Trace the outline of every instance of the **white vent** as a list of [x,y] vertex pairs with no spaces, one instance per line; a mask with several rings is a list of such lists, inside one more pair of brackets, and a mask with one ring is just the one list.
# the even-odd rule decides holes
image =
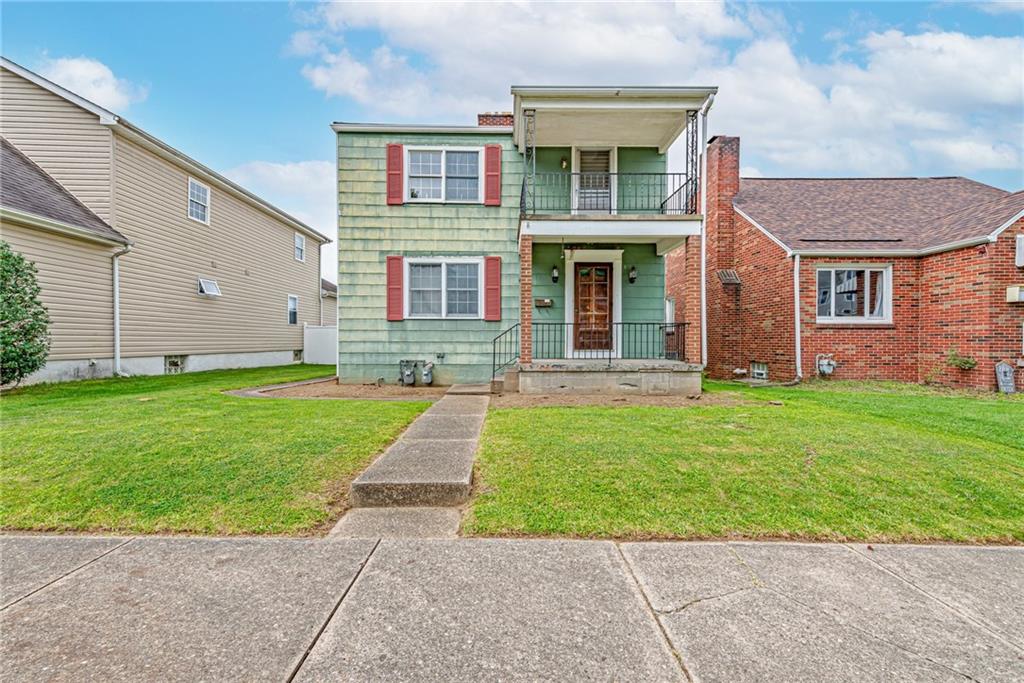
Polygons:
[[1015,265],[1018,267],[1024,267],[1024,235],[1018,235],[1016,238],[1016,246]]
[[751,378],[757,380],[768,380],[768,366],[766,363],[758,362],[751,362],[750,374]]
[[199,278],[198,283],[198,295],[213,298],[221,296],[221,291],[218,284],[215,280]]

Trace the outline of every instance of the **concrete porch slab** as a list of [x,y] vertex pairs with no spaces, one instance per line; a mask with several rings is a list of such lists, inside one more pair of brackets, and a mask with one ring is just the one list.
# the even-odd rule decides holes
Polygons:
[[613,544],[598,542],[493,540],[407,541],[383,540],[298,674],[299,681],[636,680],[684,680],[684,675],[664,641]]
[[330,532],[329,538],[456,538],[461,521],[461,513],[457,508],[437,507],[396,507],[368,508],[353,508],[346,513]]
[[318,541],[312,540],[154,538],[136,539],[85,568],[0,612],[0,679],[12,681],[211,680],[286,680],[373,548],[373,540]]
[[97,538],[69,536],[56,538],[45,536],[0,536],[0,608],[5,607],[11,603],[84,566],[126,542],[129,538]]
[[518,366],[518,380],[519,392],[527,394],[587,393],[599,393],[632,395],[697,395],[701,394],[702,366],[681,361],[615,359],[610,362],[606,359],[574,359],[570,360],[540,360]]

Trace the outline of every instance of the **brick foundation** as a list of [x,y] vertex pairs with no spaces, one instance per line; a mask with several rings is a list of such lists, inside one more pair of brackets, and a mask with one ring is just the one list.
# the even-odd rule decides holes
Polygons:
[[520,239],[519,249],[520,261],[520,364],[528,364],[532,362],[532,310],[533,306],[532,295],[532,237],[524,234]]

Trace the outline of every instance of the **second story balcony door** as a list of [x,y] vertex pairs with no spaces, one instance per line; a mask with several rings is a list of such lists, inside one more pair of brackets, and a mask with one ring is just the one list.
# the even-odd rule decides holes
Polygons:
[[590,150],[583,149],[577,150],[573,194],[573,213],[615,213],[615,195],[614,178],[612,171],[613,152],[609,149],[600,149]]

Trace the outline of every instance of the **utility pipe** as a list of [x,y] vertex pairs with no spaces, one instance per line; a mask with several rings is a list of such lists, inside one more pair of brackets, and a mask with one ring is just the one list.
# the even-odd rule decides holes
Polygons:
[[803,378],[802,369],[801,317],[800,304],[800,272],[801,258],[799,254],[793,255],[794,307],[795,341],[795,351],[796,373],[795,382],[799,382]]
[[119,258],[124,255],[128,254],[131,250],[132,245],[129,243],[122,249],[112,254],[112,276],[113,298],[113,349],[114,353],[113,364],[113,376],[123,376],[121,369],[120,321],[120,314],[119,307],[120,303],[119,290]]

